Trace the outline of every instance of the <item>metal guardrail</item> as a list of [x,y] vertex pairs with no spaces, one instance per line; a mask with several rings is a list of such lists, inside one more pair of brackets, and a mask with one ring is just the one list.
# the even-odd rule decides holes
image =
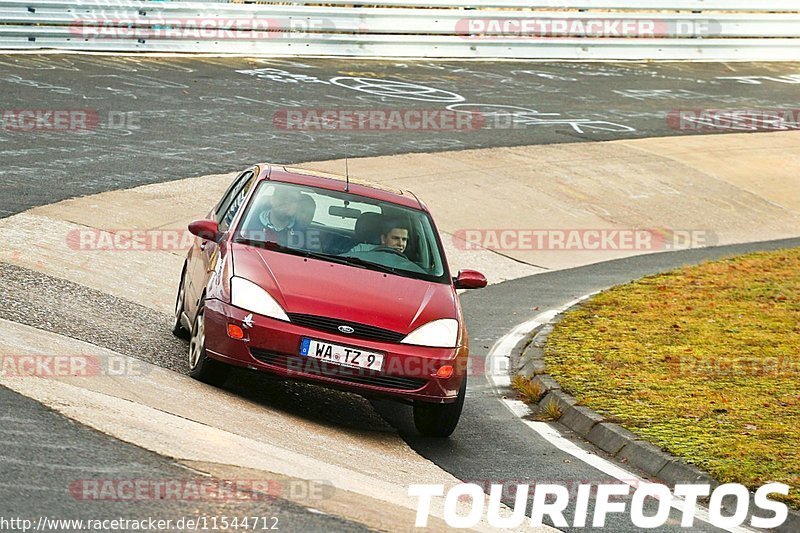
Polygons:
[[[372,0],[367,4],[353,4],[352,0],[335,0],[255,3],[171,2],[121,0],[0,0],[0,49],[17,50],[53,49],[116,52],[179,52],[274,55],[312,55],[473,58],[731,60],[800,60],[800,0],[748,2],[733,0],[613,0],[530,2],[499,0],[471,2],[476,9],[467,9],[455,0]],[[749,12],[727,12],[739,7]]]
[[535,1],[513,0],[371,0],[361,3],[350,0],[289,0],[295,4],[316,4],[349,5],[358,4],[372,6],[446,7],[453,8],[469,8],[551,9],[618,10],[632,9],[639,10],[673,10],[706,11],[718,10],[729,11],[768,11],[775,12],[800,10],[800,3],[795,0],[654,0],[650,1],[644,0],[544,0]]
[[[516,0],[366,0],[360,2],[356,0],[289,0],[282,2],[259,0],[195,0],[195,3],[224,3],[244,5],[277,3],[299,5],[334,6],[399,7],[424,7],[466,9],[484,9],[495,8],[518,9],[597,10],[633,10],[642,11],[651,10],[722,11],[761,11],[773,12],[800,11],[800,2],[796,0],[609,0],[540,0],[536,1]],[[95,0],[95,5],[121,5],[137,3],[131,0]],[[49,2],[35,2],[43,5]]]

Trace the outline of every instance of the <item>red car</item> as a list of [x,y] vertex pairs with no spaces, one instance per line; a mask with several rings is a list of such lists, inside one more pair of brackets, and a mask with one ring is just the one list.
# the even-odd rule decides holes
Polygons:
[[345,390],[367,396],[387,397],[412,403],[416,428],[424,435],[445,437],[454,432],[465,398],[468,349],[467,334],[456,290],[485,287],[487,279],[478,272],[463,269],[455,279],[450,275],[437,230],[426,206],[411,193],[364,185],[342,177],[271,165],[257,165],[239,174],[206,219],[190,223],[189,230],[197,236],[185,262],[178,291],[174,334],[189,339],[189,369],[192,377],[213,385],[222,386],[232,365]]

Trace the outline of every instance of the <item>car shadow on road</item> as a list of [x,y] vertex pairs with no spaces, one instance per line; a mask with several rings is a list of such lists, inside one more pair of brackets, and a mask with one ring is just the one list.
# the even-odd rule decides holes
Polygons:
[[391,426],[377,413],[366,399],[357,395],[307,383],[275,378],[257,371],[234,368],[222,389],[271,409],[276,410],[303,418],[326,426],[366,433],[395,433],[396,429]]

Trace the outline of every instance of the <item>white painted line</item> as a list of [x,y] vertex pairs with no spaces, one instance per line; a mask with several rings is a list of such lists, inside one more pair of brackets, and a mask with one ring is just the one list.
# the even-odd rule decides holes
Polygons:
[[532,319],[517,326],[497,341],[490,349],[485,362],[485,374],[497,393],[499,388],[510,386],[510,377],[507,372],[498,374],[500,367],[494,364],[496,357],[510,357],[512,349],[527,335],[537,327],[546,323],[568,308],[596,294],[594,292],[571,301],[559,308],[541,313]]
[[500,401],[502,401],[509,410],[517,416],[521,418],[526,416],[530,414],[530,410],[528,406],[523,401],[506,398],[504,398]]
[[[635,488],[639,483],[649,483],[649,481],[636,475],[613,463],[578,446],[561,435],[556,428],[546,423],[523,420],[525,424],[554,446],[602,472],[618,480]],[[712,525],[707,510],[699,505],[695,505],[695,519]],[[686,503],[684,499],[673,495],[670,506],[682,512]],[[740,526],[731,528],[718,528],[735,533],[754,533],[758,530]]]
[[[557,429],[548,423],[531,421],[523,418],[530,413],[528,406],[519,400],[503,398],[498,389],[510,386],[510,376],[498,374],[501,368],[493,364],[496,358],[509,356],[512,350],[526,335],[539,326],[545,324],[567,309],[591,297],[598,292],[594,292],[571,301],[556,309],[543,312],[532,319],[516,326],[493,345],[487,356],[485,365],[486,375],[502,404],[513,414],[519,418],[531,429],[555,447],[605,474],[633,487],[649,481],[579,446],[562,436]],[[695,511],[695,518],[711,525],[710,518],[707,510],[697,505]],[[732,528],[718,528],[733,533],[754,533],[758,530],[740,526]],[[683,512],[685,499],[673,496],[670,506]]]

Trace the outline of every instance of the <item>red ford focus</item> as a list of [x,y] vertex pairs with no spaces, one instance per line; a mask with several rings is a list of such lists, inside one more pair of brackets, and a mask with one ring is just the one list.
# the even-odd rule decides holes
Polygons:
[[192,377],[213,385],[223,385],[231,365],[259,370],[290,379],[300,379],[365,395],[386,397],[413,403],[415,426],[424,435],[446,437],[454,431],[462,410],[466,387],[468,340],[456,289],[485,287],[487,279],[478,272],[465,270],[451,278],[436,228],[426,206],[412,194],[357,184],[342,177],[261,164],[238,175],[207,219],[193,222],[188,228],[197,237],[183,268],[178,292],[174,333],[189,339],[189,366]]

